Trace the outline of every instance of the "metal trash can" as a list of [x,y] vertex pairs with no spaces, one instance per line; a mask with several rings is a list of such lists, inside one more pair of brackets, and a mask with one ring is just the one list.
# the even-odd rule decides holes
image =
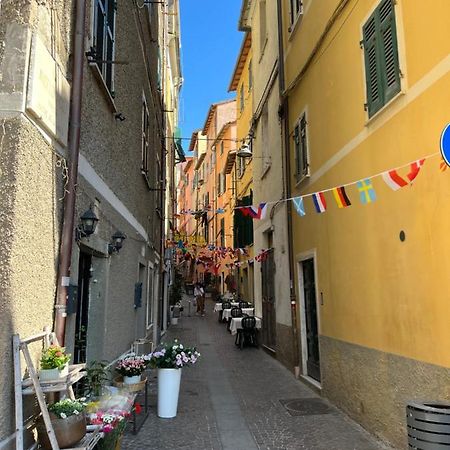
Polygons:
[[406,408],[407,420],[408,440],[409,448],[420,450],[450,450],[450,403],[434,402],[412,402],[408,404]]

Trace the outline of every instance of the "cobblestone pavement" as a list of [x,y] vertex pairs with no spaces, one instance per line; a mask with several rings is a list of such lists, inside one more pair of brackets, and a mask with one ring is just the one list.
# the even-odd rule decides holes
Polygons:
[[[203,356],[195,366],[183,369],[177,418],[171,419],[158,419],[156,412],[156,371],[151,371],[150,404],[150,414],[138,435],[126,434],[122,444],[122,450],[167,449],[217,450],[288,449],[329,450],[370,450],[387,449],[346,416],[322,399],[296,379],[290,372],[260,349],[245,348],[241,351],[234,344],[234,337],[228,333],[224,324],[217,323],[217,314],[212,312],[213,304],[207,300],[207,317],[187,316],[187,308],[177,325],[172,326],[166,336],[165,341],[177,337],[185,345],[196,345]],[[313,399],[330,411],[326,414],[291,416],[281,402],[294,399]]]

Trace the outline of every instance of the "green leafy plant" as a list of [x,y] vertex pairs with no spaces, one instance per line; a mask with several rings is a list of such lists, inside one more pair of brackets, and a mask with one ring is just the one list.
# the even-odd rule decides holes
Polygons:
[[51,345],[43,351],[40,362],[41,369],[56,369],[62,370],[69,361],[71,356],[72,355],[64,353],[66,348],[55,345]]
[[170,305],[175,305],[181,302],[182,298],[183,278],[182,274],[181,273],[178,269],[175,269],[175,272],[174,281],[170,288]]
[[109,365],[107,361],[93,361],[89,363],[86,369],[85,385],[85,389],[86,395],[92,395],[99,398],[102,394],[102,388],[105,383],[109,380],[109,371],[105,368]]
[[68,417],[81,414],[83,412],[87,405],[85,402],[85,398],[81,398],[77,400],[72,400],[67,398],[67,399],[62,400],[50,405],[48,409],[51,412],[59,418],[65,419]]

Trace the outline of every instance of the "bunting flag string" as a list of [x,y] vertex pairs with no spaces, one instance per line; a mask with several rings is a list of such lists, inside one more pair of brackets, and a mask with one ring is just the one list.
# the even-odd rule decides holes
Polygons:
[[[275,201],[271,201],[260,203],[259,207],[253,206],[238,206],[233,209],[240,209],[242,213],[256,219],[264,219],[265,213],[261,214],[261,208],[267,209],[268,205],[277,204],[284,201],[293,201],[297,213],[302,217],[306,215],[304,204],[304,198],[311,197],[315,209],[317,213],[324,213],[327,209],[327,205],[325,193],[331,192],[338,207],[342,209],[352,205],[346,191],[346,187],[356,186],[360,195],[360,200],[362,204],[366,204],[373,203],[377,198],[373,185],[373,178],[381,177],[387,186],[396,191],[406,186],[411,186],[419,174],[426,160],[440,154],[440,152],[436,152],[422,158],[407,163],[401,166],[367,177],[338,186],[333,187],[295,197]],[[440,169],[442,172],[446,170],[447,166],[443,159],[440,164]],[[410,171],[405,175],[401,175],[400,171],[408,167]]]

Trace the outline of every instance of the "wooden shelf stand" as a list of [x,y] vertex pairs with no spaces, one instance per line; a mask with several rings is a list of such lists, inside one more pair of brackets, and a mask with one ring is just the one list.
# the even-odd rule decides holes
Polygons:
[[[21,339],[17,333],[13,337],[15,404],[16,438],[16,450],[24,450],[24,440],[23,395],[34,395],[36,396],[52,449],[53,450],[60,450],[51,421],[44,394],[52,392],[65,392],[68,397],[74,400],[75,398],[72,386],[86,375],[85,368],[85,364],[69,365],[69,373],[66,377],[56,380],[40,381],[28,347],[30,343],[41,341],[44,347],[48,347],[52,343],[58,344],[53,332],[52,334],[46,326],[43,332],[25,339]],[[103,436],[98,427],[89,427],[89,430],[85,437],[73,448],[65,450],[92,450],[97,443]],[[21,359],[20,357],[21,351],[23,355],[29,375],[29,377],[22,381]]]

